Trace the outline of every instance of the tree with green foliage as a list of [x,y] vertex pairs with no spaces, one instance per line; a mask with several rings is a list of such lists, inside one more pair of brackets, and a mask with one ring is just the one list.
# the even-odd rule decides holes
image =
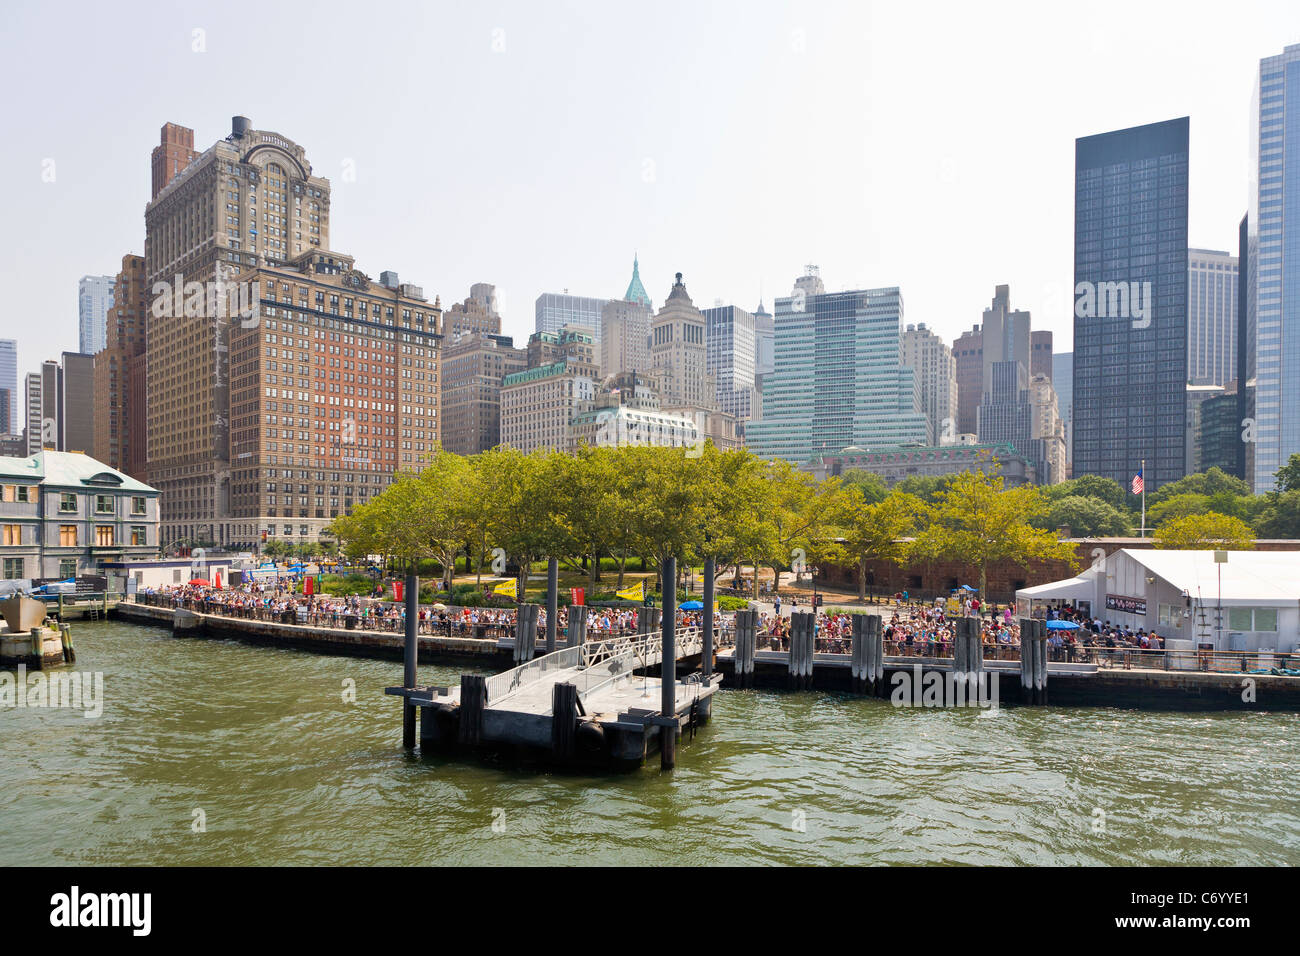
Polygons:
[[924,505],[917,497],[896,488],[878,502],[870,502],[859,498],[855,489],[846,489],[847,493],[841,497],[834,517],[835,529],[840,537],[827,557],[833,560],[852,560],[858,567],[858,595],[860,600],[866,598],[867,563],[872,560],[887,560],[899,565],[905,564],[911,544],[905,539],[915,531],[918,519],[924,512]]
[[1275,473],[1277,491],[1281,492],[1300,491],[1300,452],[1290,454],[1287,464]]
[[1097,537],[1124,536],[1130,534],[1132,529],[1132,518],[1128,512],[1115,507],[1099,497],[1076,494],[1047,500],[1044,514],[1034,521],[1035,526],[1051,531],[1067,527],[1073,537]]
[[1074,546],[1058,539],[1054,532],[1033,527],[1030,522],[1042,514],[1044,504],[1039,490],[1030,484],[1006,490],[1002,476],[975,471],[954,474],[949,488],[939,496],[938,502],[925,508],[928,523],[916,537],[911,553],[917,557],[961,562],[978,571],[981,600],[987,595],[987,571],[990,564],[1010,559],[1024,568],[1033,560],[1063,560],[1076,569],[1078,564]]
[[[771,525],[773,550],[767,554],[764,563],[773,570],[775,582],[782,570],[793,568],[801,553],[805,562],[818,559],[818,552],[823,546],[826,531],[831,524],[840,484],[837,478],[830,478],[818,483],[810,474],[797,470],[785,460],[775,460],[767,463],[766,474],[771,486],[771,498],[768,519]],[[754,563],[753,598],[758,596],[758,563]]]
[[1218,549],[1237,550],[1251,550],[1254,546],[1254,535],[1250,527],[1238,518],[1213,512],[1171,518],[1157,528],[1154,537],[1155,547],[1161,549],[1196,550]]
[[1187,475],[1175,481],[1167,483],[1147,492],[1147,505],[1149,512],[1155,504],[1178,495],[1191,494],[1211,497],[1225,493],[1235,498],[1252,495],[1248,484],[1241,479],[1226,473],[1218,467],[1212,467],[1206,472]]
[[950,487],[952,483],[953,475],[930,476],[912,475],[902,479],[893,486],[894,489],[914,496],[926,504],[935,504]]
[[1212,510],[1209,495],[1186,492],[1165,497],[1147,508],[1147,521],[1149,527],[1157,527],[1169,520],[1208,513]]
[[869,504],[879,503],[891,492],[888,484],[883,477],[875,473],[859,469],[845,471],[840,477],[843,487],[857,491],[862,499]]
[[1130,513],[1128,490],[1112,479],[1096,475],[1086,474],[1054,485],[1043,486],[1042,493],[1047,501],[1052,502],[1069,497],[1079,497],[1095,499],[1103,502],[1117,511],[1124,513]]
[[1300,487],[1257,497],[1264,503],[1253,523],[1260,538],[1293,539],[1300,538]]

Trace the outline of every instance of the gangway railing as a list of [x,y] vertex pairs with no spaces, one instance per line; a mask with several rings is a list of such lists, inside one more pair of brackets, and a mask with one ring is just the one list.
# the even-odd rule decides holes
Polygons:
[[[486,682],[487,702],[490,707],[564,670],[576,670],[574,681],[581,697],[640,669],[662,662],[662,636],[657,632],[592,641],[584,645],[560,649],[488,678]],[[675,644],[677,658],[687,657],[702,651],[702,633],[698,626],[677,628]]]

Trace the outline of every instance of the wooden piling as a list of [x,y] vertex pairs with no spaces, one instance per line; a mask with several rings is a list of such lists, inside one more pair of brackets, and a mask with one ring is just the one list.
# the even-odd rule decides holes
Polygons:
[[810,689],[812,680],[813,656],[815,644],[815,613],[794,612],[791,616],[791,639],[787,665],[789,686],[793,689]]
[[536,634],[538,618],[540,609],[539,605],[526,603],[521,603],[517,615],[515,645],[513,657],[515,663],[519,664],[532,660],[535,654]]
[[566,762],[574,757],[576,733],[578,722],[578,690],[575,684],[567,682],[554,685],[552,691],[552,749],[556,758]]
[[748,688],[753,686],[754,670],[754,658],[756,645],[757,611],[751,610],[736,611],[736,631],[733,676],[736,687]]
[[484,675],[467,675],[461,675],[460,714],[458,737],[460,744],[467,746],[476,746],[482,738],[484,712],[487,702],[486,679]]
[[587,623],[588,607],[581,605],[574,605],[569,608],[568,615],[568,622],[566,630],[566,647],[581,646],[586,643],[587,631]]

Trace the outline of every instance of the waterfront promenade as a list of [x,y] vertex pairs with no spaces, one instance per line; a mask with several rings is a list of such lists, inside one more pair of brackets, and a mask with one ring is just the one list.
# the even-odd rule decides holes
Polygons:
[[[1092,647],[1076,661],[1047,661],[1051,704],[1206,710],[1300,710],[1300,677],[1273,673],[1251,673],[1246,660],[1217,658],[1218,670],[1210,669],[1208,659],[1184,653],[1122,648]],[[402,631],[322,626],[260,617],[192,611],[186,606],[157,606],[139,601],[122,603],[113,613],[121,620],[169,625],[178,636],[207,636],[327,654],[401,660],[404,646]],[[513,621],[507,629],[500,622],[463,628],[436,619],[423,623],[418,639],[418,660],[425,664],[468,663],[504,670],[513,664]],[[791,651],[773,634],[758,633],[753,651],[751,680],[754,687],[789,687]],[[852,653],[817,648],[812,655],[809,687],[814,690],[853,691]],[[890,687],[896,673],[952,671],[954,659],[892,642],[884,645],[885,686]],[[985,656],[983,667],[999,681],[1000,701],[1009,704],[1020,703],[1019,648],[1002,647]],[[728,678],[724,686],[736,687],[734,615],[722,615],[717,632],[717,671]]]

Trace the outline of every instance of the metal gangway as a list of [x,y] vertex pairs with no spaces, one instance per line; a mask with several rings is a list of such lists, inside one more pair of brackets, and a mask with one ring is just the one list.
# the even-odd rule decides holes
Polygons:
[[[556,650],[486,679],[486,708],[493,709],[506,706],[511,710],[541,714],[549,714],[552,706],[552,686],[566,682],[576,685],[579,698],[585,704],[601,693],[633,678],[636,671],[650,668],[662,663],[662,634],[656,632],[589,641],[580,645]],[[675,655],[678,660],[700,654],[703,649],[702,629],[697,626],[676,628]]]

